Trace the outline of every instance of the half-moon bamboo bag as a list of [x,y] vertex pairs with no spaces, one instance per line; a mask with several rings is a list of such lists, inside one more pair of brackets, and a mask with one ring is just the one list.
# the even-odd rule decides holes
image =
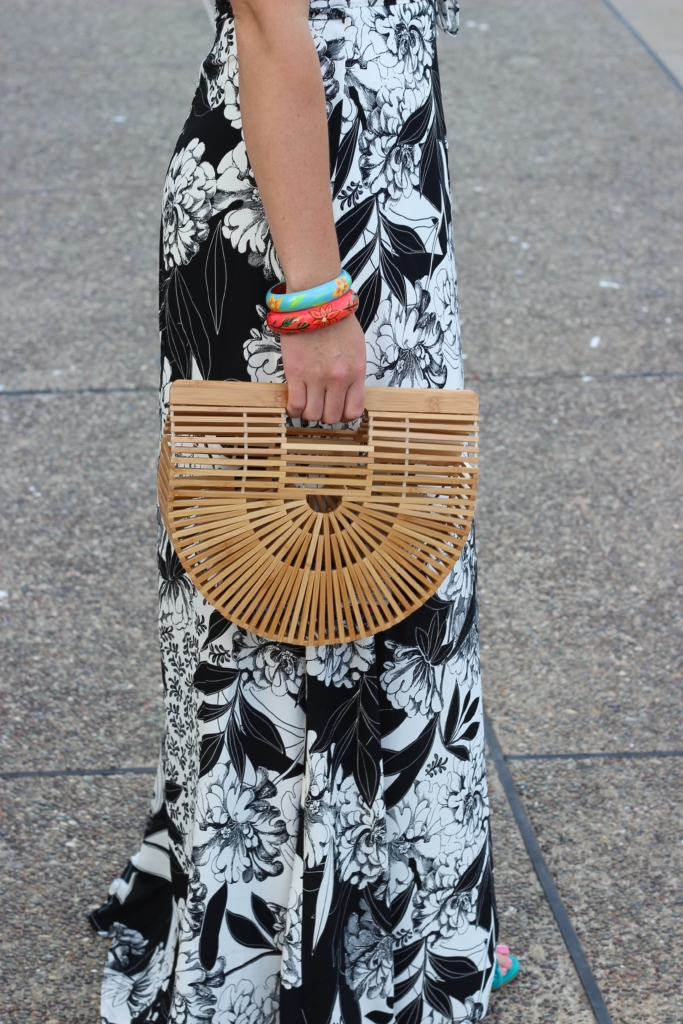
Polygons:
[[287,426],[285,385],[203,381],[176,381],[171,385],[169,411],[163,434],[158,476],[160,512],[176,552],[193,584],[226,618],[259,635],[282,642],[317,645],[346,642],[366,637],[401,621],[433,595],[457,561],[471,528],[478,476],[478,398],[472,391],[366,388],[366,410],[358,430]]

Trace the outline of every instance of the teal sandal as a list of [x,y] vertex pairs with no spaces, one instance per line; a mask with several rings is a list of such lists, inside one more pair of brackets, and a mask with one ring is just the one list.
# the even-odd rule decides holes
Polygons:
[[513,955],[509,953],[508,947],[504,945],[497,945],[495,953],[510,959],[510,966],[506,968],[501,968],[497,958],[496,960],[492,985],[492,991],[497,990],[514,979],[518,975],[520,968],[519,960]]

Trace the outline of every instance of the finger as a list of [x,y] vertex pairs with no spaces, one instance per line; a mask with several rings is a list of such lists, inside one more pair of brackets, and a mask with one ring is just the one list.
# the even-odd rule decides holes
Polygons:
[[303,419],[310,421],[320,421],[323,417],[324,402],[325,394],[321,384],[313,384],[306,387],[306,400],[305,407],[301,415]]
[[347,422],[352,421],[362,416],[365,408],[365,382],[361,380],[353,383],[348,389],[346,393],[343,411],[341,418],[342,422]]
[[336,384],[330,387],[325,393],[324,407],[322,417],[324,423],[329,424],[341,423],[342,419],[345,401],[345,386]]
[[288,381],[288,389],[287,412],[290,417],[295,418],[301,417],[307,401],[307,389],[305,383],[301,379],[294,378]]

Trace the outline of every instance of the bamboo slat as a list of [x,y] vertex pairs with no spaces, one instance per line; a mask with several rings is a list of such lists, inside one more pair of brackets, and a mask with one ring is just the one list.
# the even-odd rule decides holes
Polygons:
[[162,519],[182,564],[196,588],[227,618],[258,635],[282,642],[319,645],[359,640],[401,621],[433,595],[457,561],[471,529],[478,478],[478,398],[472,391],[366,388],[366,413],[357,430],[287,426],[285,385],[213,381],[176,381],[171,385],[169,412],[163,433],[158,472],[158,491]]

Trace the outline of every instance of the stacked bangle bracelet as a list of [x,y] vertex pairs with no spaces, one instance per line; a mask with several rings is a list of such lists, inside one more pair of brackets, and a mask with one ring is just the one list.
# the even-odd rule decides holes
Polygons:
[[268,326],[277,333],[297,333],[321,329],[331,325],[353,314],[358,307],[359,300],[357,295],[354,291],[350,290],[328,302],[297,312],[277,312],[269,309],[266,319]]
[[358,295],[352,290],[353,283],[350,275],[346,270],[342,270],[340,276],[322,285],[301,291],[286,293],[286,282],[279,283],[269,290],[266,296],[267,309],[266,324],[277,333],[298,333],[321,329],[352,315],[358,307],[359,301]]
[[339,277],[319,286],[299,291],[289,293],[285,293],[286,283],[282,282],[276,285],[267,292],[266,299],[266,304],[270,310],[281,312],[294,312],[332,301],[348,292],[351,288],[353,283],[350,275],[346,270],[342,270]]

